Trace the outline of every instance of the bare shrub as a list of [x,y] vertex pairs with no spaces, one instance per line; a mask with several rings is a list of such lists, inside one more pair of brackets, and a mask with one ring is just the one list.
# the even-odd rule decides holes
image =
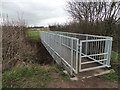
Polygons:
[[6,66],[12,66],[18,61],[16,60],[20,60],[20,53],[18,52],[22,51],[20,49],[21,45],[23,45],[24,40],[24,36],[23,32],[24,33],[23,31],[25,30],[25,26],[21,26],[17,24],[15,26],[15,22],[11,21],[8,20],[8,18],[3,18],[7,20],[4,21],[3,20],[2,29],[2,33],[3,31],[2,36],[2,40],[3,38],[2,42],[3,50],[2,49],[3,53],[2,55],[3,59],[3,68]]
[[[41,48],[38,48],[42,46],[42,43],[41,45],[40,41],[33,41],[26,39],[25,34],[27,30],[27,28],[25,24],[25,22],[20,19],[17,21],[13,21],[15,20],[11,21],[7,18],[9,17],[5,18],[5,19],[2,24],[2,40],[3,38],[2,42],[3,50],[2,54],[3,60],[3,71],[7,69],[9,69],[14,66],[15,66],[17,62],[32,63],[36,62],[39,63],[46,63],[47,61],[51,61],[51,59],[47,58],[51,56],[45,53],[47,52],[44,52],[45,55],[46,55],[44,59],[43,56],[45,56],[41,54],[43,54],[41,51],[40,53]],[[42,47],[42,50],[46,50],[43,47]],[[47,62],[49,63],[51,62]]]

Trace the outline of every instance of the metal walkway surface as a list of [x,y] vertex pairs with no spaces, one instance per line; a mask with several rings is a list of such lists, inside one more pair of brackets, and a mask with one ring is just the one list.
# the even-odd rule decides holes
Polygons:
[[110,67],[110,60],[112,45],[112,37],[102,36],[93,35],[85,34],[72,33],[64,32],[52,31],[48,31],[50,32],[40,32],[40,35],[41,41],[47,50],[57,63],[64,67],[70,74],[71,75],[76,74],[80,72],[92,70],[100,68],[109,67]]

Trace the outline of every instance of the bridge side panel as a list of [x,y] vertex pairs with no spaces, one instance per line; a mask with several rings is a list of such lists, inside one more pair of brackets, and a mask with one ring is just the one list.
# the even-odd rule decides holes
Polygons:
[[78,54],[77,45],[79,40],[78,39],[66,36],[53,33],[45,32],[40,32],[40,37],[43,44],[46,48],[50,54],[58,64],[62,65],[68,68],[67,69],[67,70],[72,76],[73,72],[75,73],[78,73],[78,66],[77,68],[78,64]]

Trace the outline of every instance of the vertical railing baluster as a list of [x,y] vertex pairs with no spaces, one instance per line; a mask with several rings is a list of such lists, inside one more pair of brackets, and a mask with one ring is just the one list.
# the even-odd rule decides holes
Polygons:
[[108,45],[108,50],[107,48],[108,52],[108,58],[107,63],[107,67],[110,67],[110,57],[111,59],[110,55],[111,56],[112,44],[112,38],[109,38]]
[[[85,53],[87,56],[87,52],[88,48],[87,50],[88,46],[88,42],[86,42],[86,46],[85,51],[86,49]],[[88,36],[86,36],[86,40],[88,40]]]
[[80,42],[80,46],[78,47],[80,47],[79,58],[79,70],[80,72],[82,68],[81,65],[81,59],[82,47],[82,42]]
[[77,39],[76,42],[76,75],[78,72],[78,67],[79,69],[78,64],[79,64],[78,59],[78,49],[79,39]]
[[73,39],[71,39],[71,70],[70,74],[72,77],[73,73]]

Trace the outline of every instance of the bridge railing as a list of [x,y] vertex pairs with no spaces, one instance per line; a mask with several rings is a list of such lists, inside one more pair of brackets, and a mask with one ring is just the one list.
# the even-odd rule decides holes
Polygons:
[[[110,67],[110,59],[112,44],[112,37],[100,36],[95,35],[81,34],[74,33],[62,32],[54,32],[51,31],[47,32],[40,32],[40,37],[43,44],[54,59],[57,63],[64,67],[72,76],[74,72],[75,73],[77,74],[79,72],[91,70],[99,68],[108,67]],[[88,67],[84,66],[85,65],[90,66],[87,64],[91,64],[92,63],[98,63],[100,64],[93,67],[92,66]]]

